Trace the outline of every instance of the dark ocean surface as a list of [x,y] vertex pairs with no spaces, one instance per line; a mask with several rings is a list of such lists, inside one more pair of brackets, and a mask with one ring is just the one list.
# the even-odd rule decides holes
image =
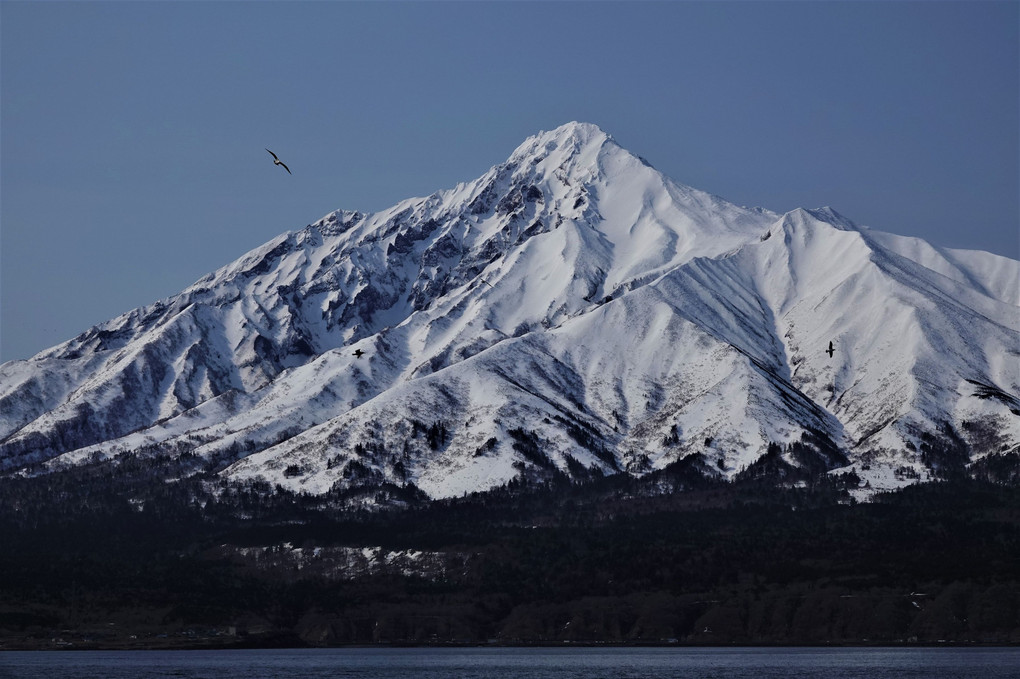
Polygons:
[[933,679],[1020,677],[1020,648],[584,648],[382,648],[190,651],[13,651],[0,653],[0,676],[20,679],[173,678],[242,679],[364,677],[373,679],[462,677],[478,679],[624,678],[645,679],[688,678],[807,679],[875,679],[906,677]]

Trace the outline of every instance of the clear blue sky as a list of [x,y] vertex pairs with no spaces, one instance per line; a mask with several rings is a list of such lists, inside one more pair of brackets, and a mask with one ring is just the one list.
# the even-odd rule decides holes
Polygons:
[[[473,178],[505,158],[527,136],[574,119],[596,123],[672,178],[744,205],[761,205],[777,211],[829,205],[859,223],[953,247],[983,249],[1020,259],[1018,2],[657,2],[472,3],[190,2],[25,3],[3,0],[0,17],[0,361],[27,357],[113,316],[170,295],[285,230],[300,228],[336,208],[375,210]],[[290,166],[293,177],[274,166],[263,147],[272,148]]]

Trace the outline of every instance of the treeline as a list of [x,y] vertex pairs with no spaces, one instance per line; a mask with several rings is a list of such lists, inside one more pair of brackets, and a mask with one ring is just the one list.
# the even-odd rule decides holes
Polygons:
[[144,461],[127,459],[119,466],[97,464],[33,478],[0,481],[0,641],[7,647],[51,647],[55,640],[87,647],[186,646],[252,644],[616,642],[621,643],[1020,643],[1020,493],[1015,487],[963,478],[910,487],[862,505],[850,501],[844,488],[855,480],[820,476],[802,488],[780,488],[751,474],[735,484],[707,481],[693,459],[638,479],[621,474],[574,483],[552,472],[489,492],[433,503],[409,486],[389,488],[403,510],[343,511],[347,497],[292,495],[263,483],[226,487],[213,475],[192,472],[169,484]]

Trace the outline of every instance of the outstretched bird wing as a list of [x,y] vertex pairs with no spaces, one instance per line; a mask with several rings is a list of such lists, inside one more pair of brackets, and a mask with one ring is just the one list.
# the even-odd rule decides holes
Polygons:
[[288,173],[288,174],[292,174],[287,165],[280,161],[276,154],[267,148],[266,147],[267,152],[268,152],[273,156],[275,165],[279,165],[283,167]]

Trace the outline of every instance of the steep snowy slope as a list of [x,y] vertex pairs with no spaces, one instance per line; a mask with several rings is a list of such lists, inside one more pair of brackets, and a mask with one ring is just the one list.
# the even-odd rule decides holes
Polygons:
[[[0,365],[0,463],[9,471],[45,461],[48,468],[129,454],[195,456],[230,480],[262,479],[317,494],[338,487],[412,483],[436,497],[489,488],[523,474],[648,471],[697,452],[703,472],[731,478],[776,446],[788,465],[816,470],[851,466],[875,488],[907,483],[1020,443],[1020,327],[1016,297],[1020,263],[985,253],[953,251],[861,228],[828,209],[782,214],[738,207],[668,179],[592,125],[573,123],[526,140],[508,159],[477,180],[373,214],[340,211],[272,241],[167,300],[124,315],[27,361]],[[837,349],[832,359],[822,351],[831,339]]]
[[[927,477],[929,467],[941,470],[968,462],[971,456],[1012,449],[1020,438],[1020,409],[1014,396],[1020,391],[1020,319],[1017,306],[986,294],[996,281],[1004,282],[1007,259],[986,255],[985,285],[970,285],[980,275],[923,251],[906,250],[904,255],[882,247],[874,231],[861,229],[829,209],[814,211],[797,210],[783,217],[763,244],[743,249],[733,260],[737,269],[753,272],[757,292],[776,318],[776,333],[785,343],[794,386],[843,422],[849,448],[861,466],[883,467],[861,475],[884,488],[892,483],[887,474],[899,470],[901,478]],[[979,253],[947,252],[958,261],[980,260]],[[837,349],[832,359],[820,350],[831,340]],[[1014,278],[1019,274],[1016,262],[1010,262]]]

